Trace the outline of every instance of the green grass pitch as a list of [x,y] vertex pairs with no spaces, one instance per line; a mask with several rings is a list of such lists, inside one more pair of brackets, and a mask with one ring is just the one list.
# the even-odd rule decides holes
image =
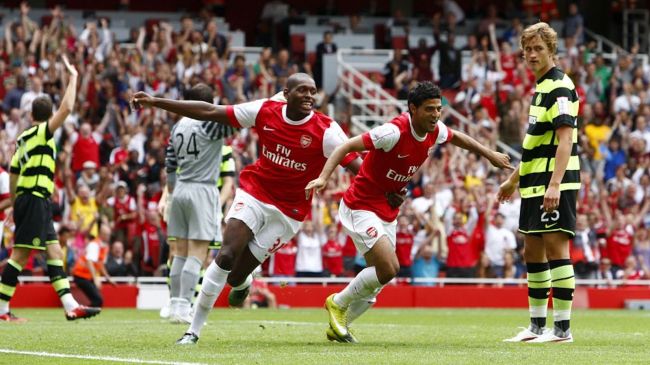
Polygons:
[[[514,335],[518,327],[527,324],[527,310],[403,309],[372,309],[352,326],[361,343],[354,345],[327,342],[325,335],[326,312],[322,309],[256,310],[239,310],[221,309],[213,311],[197,345],[190,347],[175,346],[174,342],[186,329],[186,325],[172,325],[160,319],[157,312],[149,311],[107,309],[98,317],[77,322],[65,322],[62,310],[46,309],[16,309],[16,313],[31,320],[25,324],[0,323],[0,364],[96,364],[145,363],[170,364],[176,362],[215,364],[510,364],[650,364],[650,312],[582,310],[575,311],[573,317],[573,334],[576,342],[572,344],[502,344],[501,339]],[[80,355],[80,358],[46,357],[38,352],[60,355]],[[31,352],[27,354],[8,353],[2,350]]]

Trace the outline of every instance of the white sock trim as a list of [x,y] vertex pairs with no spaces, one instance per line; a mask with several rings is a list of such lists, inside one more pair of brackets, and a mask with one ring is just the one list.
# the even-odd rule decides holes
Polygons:
[[546,318],[547,316],[547,307],[545,306],[530,306],[529,309],[530,317],[533,318]]
[[565,320],[570,320],[571,314],[571,310],[553,310],[553,317],[555,322]]

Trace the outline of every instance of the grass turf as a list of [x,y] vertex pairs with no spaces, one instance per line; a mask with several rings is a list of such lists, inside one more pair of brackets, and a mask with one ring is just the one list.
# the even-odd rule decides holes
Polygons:
[[[18,309],[16,313],[31,320],[25,324],[0,323],[0,349],[107,357],[154,361],[231,364],[353,364],[503,364],[574,363],[589,364],[648,363],[650,359],[649,344],[650,312],[581,310],[574,311],[573,319],[575,344],[510,344],[500,342],[504,338],[512,336],[527,322],[527,310],[404,309],[372,309],[352,326],[361,343],[355,345],[331,343],[325,339],[326,313],[321,309],[260,310],[238,310],[220,309],[212,312],[197,346],[175,346],[174,342],[186,329],[186,325],[172,325],[160,319],[157,312],[149,311],[107,309],[96,318],[74,322],[66,322],[62,310]],[[59,358],[0,353],[0,364],[116,364],[105,360]]]

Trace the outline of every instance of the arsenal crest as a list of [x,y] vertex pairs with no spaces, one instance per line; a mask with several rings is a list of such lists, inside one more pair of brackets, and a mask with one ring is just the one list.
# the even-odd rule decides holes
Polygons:
[[377,229],[373,227],[371,227],[367,229],[366,232],[367,233],[369,237],[373,238],[377,237]]
[[307,135],[302,135],[300,139],[300,143],[303,148],[307,148],[312,143],[312,139],[311,136]]
[[244,207],[244,203],[242,202],[237,202],[234,207],[234,211],[236,211],[236,212],[240,210]]

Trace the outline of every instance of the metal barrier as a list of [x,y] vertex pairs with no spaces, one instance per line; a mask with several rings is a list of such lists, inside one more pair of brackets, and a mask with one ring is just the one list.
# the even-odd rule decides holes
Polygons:
[[[364,65],[347,60],[350,56],[377,55],[386,55],[388,60],[392,59],[394,50],[371,50],[339,49],[337,53],[339,79],[341,83],[340,92],[349,99],[354,111],[350,120],[362,133],[376,126],[389,121],[398,114],[407,109],[407,101],[397,99],[387,92],[379,85],[371,80],[356,68]],[[450,106],[445,106],[444,110],[458,120],[468,130],[472,123],[464,116]],[[497,146],[518,160],[522,159],[520,153],[501,141],[497,141]]]

